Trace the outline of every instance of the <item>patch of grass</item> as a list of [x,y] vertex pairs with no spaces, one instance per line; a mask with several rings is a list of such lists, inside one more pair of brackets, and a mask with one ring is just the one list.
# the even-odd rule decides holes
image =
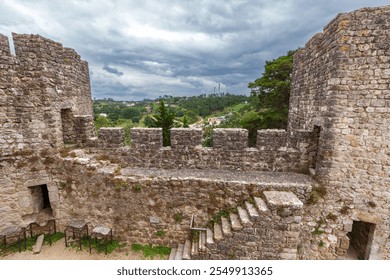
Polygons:
[[[122,248],[127,245],[125,243],[121,243],[120,244],[118,240],[113,240],[111,244],[110,241],[106,241],[101,239],[94,240],[96,239],[88,237],[83,237],[82,240],[82,248],[88,248],[88,250],[91,243],[91,248],[95,250],[99,253],[105,253],[106,251],[106,245],[107,247],[107,253],[109,254],[116,250],[118,248]],[[76,242],[72,242],[70,246],[75,249],[79,251],[79,245],[77,241]]]
[[319,243],[318,247],[319,246],[320,247],[324,247],[325,245],[324,241],[322,240],[320,240]]
[[226,210],[222,210],[220,211],[212,217],[212,222],[221,223],[221,218],[223,217],[228,218],[229,216],[229,212]]
[[254,205],[255,201],[254,203],[254,198],[253,197],[249,197],[246,201],[253,205]]
[[214,229],[214,223],[222,224],[221,223],[221,219],[222,217],[229,218],[229,211],[227,210],[221,210],[213,216],[212,216],[211,220],[208,221],[206,226],[211,229]]
[[165,246],[157,245],[159,246],[147,245],[143,245],[136,243],[131,244],[131,249],[136,252],[142,252],[145,258],[153,259],[157,256],[161,258],[163,258],[170,255],[171,249],[171,248]]
[[132,189],[133,189],[134,192],[139,193],[142,191],[142,185],[138,183],[134,185]]
[[159,237],[164,237],[166,234],[167,233],[163,230],[159,230],[154,234]]
[[[3,242],[0,246],[0,255],[2,256],[6,256],[6,255],[15,253],[19,252],[19,249],[18,240],[6,245],[5,247]],[[36,236],[28,237],[26,239],[26,250],[31,252],[34,246],[37,241],[39,235],[34,235]],[[65,236],[62,232],[58,232],[56,233],[51,235],[51,242],[53,243],[59,240]],[[44,240],[44,244],[49,244],[50,237],[46,234]],[[24,240],[19,241],[21,242],[20,249],[21,247],[23,253],[24,249]]]
[[199,242],[199,231],[197,230],[193,230],[192,233],[192,238],[193,242]]
[[143,245],[137,243],[134,243],[131,245],[131,249],[136,252],[138,252],[142,250],[143,249]]
[[180,212],[174,214],[174,218],[177,223],[179,223],[183,221],[183,214]]
[[64,233],[60,232],[55,232],[57,233],[50,235],[52,236],[46,235],[45,234],[44,240],[45,244],[49,244],[50,238],[52,243],[56,242],[64,237]]
[[120,190],[121,188],[125,188],[123,189],[130,187],[128,183],[125,181],[121,179],[113,179],[112,181],[114,185],[115,190]]
[[317,235],[318,236],[326,232],[324,231],[319,229],[319,227],[315,227],[314,231],[312,233],[313,235]]
[[312,191],[309,198],[308,203],[313,205],[314,204],[315,204],[322,198],[327,194],[327,191],[325,187],[319,186],[315,186],[317,187],[313,187]]

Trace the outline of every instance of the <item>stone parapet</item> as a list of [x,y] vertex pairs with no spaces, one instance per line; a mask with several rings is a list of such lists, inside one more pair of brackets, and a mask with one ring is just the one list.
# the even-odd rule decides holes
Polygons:
[[287,132],[284,130],[270,129],[267,129],[263,130],[258,130],[257,133],[257,138],[256,147],[260,150],[277,150],[281,148],[282,147],[286,147],[287,137]]
[[133,149],[134,149],[157,150],[163,147],[163,142],[162,129],[160,128],[132,128],[130,129],[131,139],[131,145]]
[[97,142],[98,147],[105,148],[118,148],[123,146],[124,144],[125,133],[123,128],[107,128],[103,127],[99,129],[98,136],[98,144]]
[[200,147],[202,144],[202,129],[196,129],[176,128],[172,128],[170,132],[171,141],[171,145],[172,149],[180,149],[191,148]]
[[230,128],[222,129],[218,128],[213,130],[213,148],[219,150],[242,150],[248,148],[248,130],[244,129],[234,128]]
[[[149,167],[169,169],[181,168],[243,170],[280,171],[287,171],[308,173],[309,164],[314,153],[310,153],[309,144],[305,144],[305,139],[299,139],[300,146],[291,147],[285,131],[258,131],[259,137],[263,142],[264,146],[259,145],[255,148],[247,148],[248,131],[244,129],[215,129],[213,137],[213,147],[201,147],[202,129],[178,128],[171,130],[171,147],[162,147],[162,128],[131,128],[130,133],[131,144],[120,150],[117,157],[122,159],[126,164],[135,167]],[[116,134],[112,134],[110,141],[117,143],[124,142],[123,136],[119,135],[120,139],[114,139]],[[89,141],[90,145],[95,146],[93,141]],[[102,149],[106,145],[100,145]]]

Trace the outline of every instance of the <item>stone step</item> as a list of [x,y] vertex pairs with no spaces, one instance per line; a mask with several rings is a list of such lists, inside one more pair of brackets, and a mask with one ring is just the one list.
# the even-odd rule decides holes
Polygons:
[[174,260],[176,255],[177,250],[176,246],[175,248],[171,248],[171,251],[169,256],[169,260]]
[[215,241],[219,241],[223,239],[223,237],[222,228],[220,224],[216,223],[214,223],[214,239]]
[[185,242],[184,246],[183,251],[182,259],[185,260],[190,260],[191,258],[191,242],[188,238]]
[[209,244],[213,244],[214,242],[213,233],[211,229],[209,228],[207,228],[206,235],[206,243]]
[[250,218],[251,219],[254,221],[258,221],[260,217],[260,216],[254,205],[246,201],[245,204],[247,210]]
[[223,217],[221,217],[222,230],[224,238],[225,237],[230,237],[232,236],[231,227],[230,223],[227,218]]
[[175,257],[175,260],[182,260],[183,258],[183,256],[184,244],[179,244],[177,250]]
[[198,252],[199,246],[199,242],[197,241],[193,241],[192,243],[191,254],[192,256],[197,255],[198,255],[199,251]]
[[37,239],[36,244],[35,244],[33,249],[33,253],[36,254],[40,253],[42,249],[44,238],[44,234],[41,234]]
[[248,227],[252,225],[252,222],[251,222],[247,212],[245,209],[239,206],[237,207],[238,213],[238,215],[240,219],[241,223],[244,227]]
[[303,204],[295,194],[291,192],[281,191],[264,191],[263,193],[266,199],[268,204],[272,207],[294,207],[295,209],[299,209],[303,207]]
[[199,251],[202,252],[206,251],[206,232],[204,231],[200,231],[199,238]]
[[258,197],[254,197],[254,199],[255,205],[257,209],[260,213],[260,214],[264,213],[269,212],[269,210],[265,202],[262,198]]
[[234,231],[238,231],[242,229],[243,227],[241,223],[240,222],[238,215],[233,213],[229,213],[230,217],[231,224],[232,228]]

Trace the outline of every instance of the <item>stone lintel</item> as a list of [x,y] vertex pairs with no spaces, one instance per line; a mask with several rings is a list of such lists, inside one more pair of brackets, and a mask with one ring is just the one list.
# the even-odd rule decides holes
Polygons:
[[264,191],[264,195],[267,201],[270,206],[279,207],[277,206],[289,207],[302,208],[303,204],[294,193],[290,192],[282,191]]

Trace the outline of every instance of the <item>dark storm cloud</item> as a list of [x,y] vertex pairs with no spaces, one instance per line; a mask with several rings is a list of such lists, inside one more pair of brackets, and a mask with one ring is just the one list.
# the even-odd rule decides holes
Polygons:
[[111,67],[107,65],[105,65],[102,69],[108,72],[109,73],[114,74],[120,77],[121,76],[125,73],[119,71],[115,68]]
[[10,36],[10,32],[25,33],[36,33],[60,42],[65,46],[73,48],[89,63],[91,73],[92,95],[97,98],[111,97],[119,100],[153,98],[167,94],[174,95],[190,95],[213,92],[214,87],[221,83],[221,90],[237,93],[248,93],[247,84],[257,78],[262,72],[265,61],[275,58],[303,45],[317,32],[321,32],[323,27],[339,13],[346,12],[363,7],[386,5],[388,1],[382,0],[365,1],[361,0],[348,1],[332,0],[324,1],[302,0],[240,0],[187,1],[171,0],[149,1],[105,1],[79,0],[61,1],[38,0],[34,1],[10,0],[1,0],[0,5],[0,32]]

